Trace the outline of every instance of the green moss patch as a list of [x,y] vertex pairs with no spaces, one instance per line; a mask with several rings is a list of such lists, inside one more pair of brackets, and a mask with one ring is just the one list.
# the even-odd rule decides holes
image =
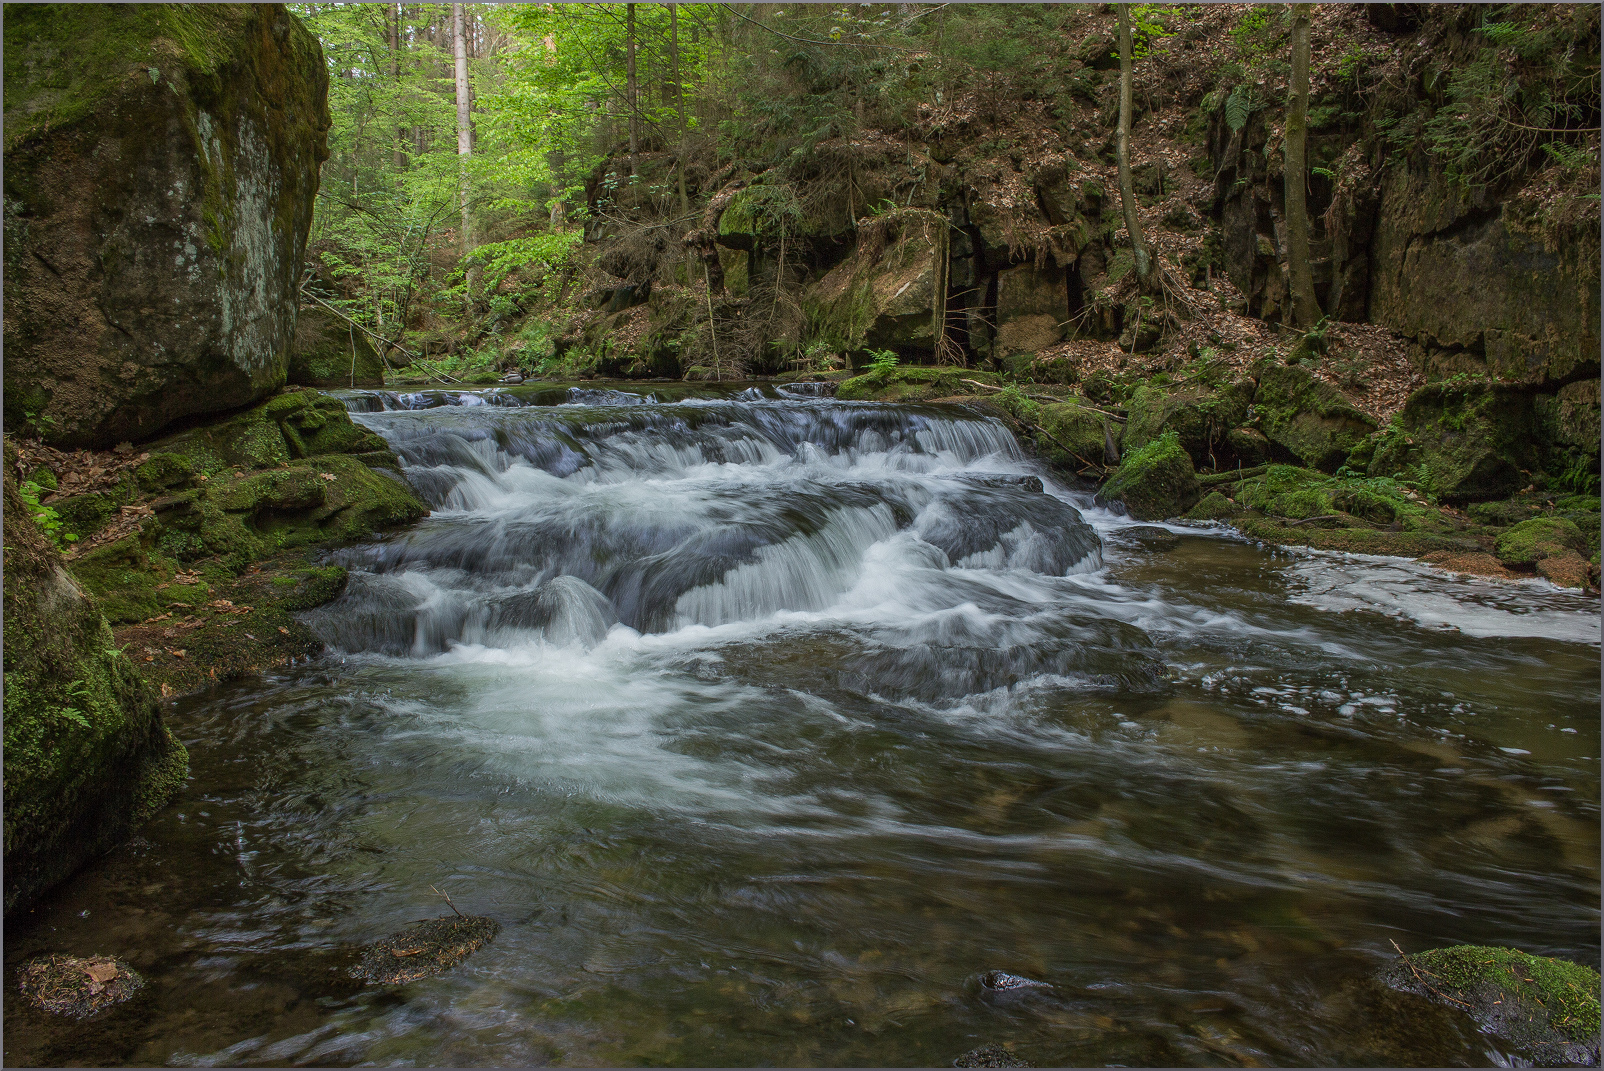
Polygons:
[[1475,1018],[1482,1029],[1516,1044],[1528,1058],[1543,1065],[1576,1064],[1595,1066],[1599,1059],[1600,976],[1594,969],[1567,961],[1536,956],[1511,948],[1460,945],[1409,955],[1387,968],[1381,977],[1388,985],[1461,1010]]
[[1127,454],[1117,471],[1103,486],[1099,494],[1101,499],[1123,501],[1133,517],[1144,520],[1156,520],[1181,515],[1195,505],[1202,496],[1191,459],[1181,445],[1177,434],[1171,430],[1139,449]]
[[917,401],[971,394],[974,388],[961,380],[968,379],[990,386],[1000,385],[994,374],[958,368],[899,365],[889,370],[869,372],[846,380],[839,387],[837,397],[844,400]]
[[1546,558],[1561,556],[1567,551],[1579,552],[1587,549],[1589,544],[1575,523],[1560,517],[1538,517],[1520,523],[1498,536],[1495,545],[1495,552],[1500,560],[1510,565],[1533,565]]

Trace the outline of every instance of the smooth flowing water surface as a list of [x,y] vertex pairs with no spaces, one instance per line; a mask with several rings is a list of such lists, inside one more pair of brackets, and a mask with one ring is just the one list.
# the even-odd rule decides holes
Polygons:
[[[194,778],[173,808],[7,933],[6,971],[41,951],[120,954],[149,978],[138,998],[86,1024],[65,1024],[6,1001],[6,1060],[12,1064],[943,1065],[981,1044],[1005,1044],[1035,1065],[1493,1064],[1508,1055],[1452,1014],[1390,1000],[1365,979],[1395,952],[1463,942],[1504,944],[1599,965],[1599,603],[1548,586],[1456,580],[1408,562],[1259,548],[1220,528],[1135,526],[1049,478],[999,424],[965,408],[845,403],[786,387],[668,400],[612,391],[350,394],[357,418],[389,439],[435,514],[414,529],[338,555],[353,573],[345,596],[307,616],[333,652],[320,662],[182,700],[168,717],[191,751]],[[363,987],[348,974],[363,944],[448,909],[430,886],[503,927],[495,940],[449,973],[400,987]]]

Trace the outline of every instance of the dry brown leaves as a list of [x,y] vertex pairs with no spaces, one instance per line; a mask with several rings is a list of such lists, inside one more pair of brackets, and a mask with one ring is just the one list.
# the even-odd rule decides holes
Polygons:
[[82,958],[58,954],[33,959],[23,965],[17,974],[20,993],[30,1005],[52,1013],[79,1019],[89,1018],[107,1006],[127,1000],[144,985],[143,979],[125,962],[115,957],[97,956]]

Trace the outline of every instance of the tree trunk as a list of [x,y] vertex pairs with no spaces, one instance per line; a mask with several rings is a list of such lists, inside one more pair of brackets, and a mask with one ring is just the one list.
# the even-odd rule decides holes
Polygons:
[[639,128],[638,115],[638,93],[636,71],[636,5],[629,2],[626,6],[626,94],[629,113],[629,159],[630,173],[632,180],[637,174],[636,156],[638,149]]
[[1157,273],[1143,235],[1137,212],[1137,202],[1130,170],[1129,149],[1132,120],[1132,48],[1128,4],[1121,3],[1117,5],[1120,66],[1120,102],[1116,152],[1123,213],[1131,243],[1135,269],[1142,291],[1151,293],[1156,289]]
[[686,158],[688,154],[688,131],[684,108],[683,89],[680,72],[677,24],[677,3],[669,3],[668,7],[670,18],[671,42],[671,75],[673,80],[680,130],[679,160],[677,169],[679,202],[682,216],[689,218],[688,199],[685,178]]
[[1310,3],[1293,4],[1292,41],[1292,69],[1289,107],[1285,134],[1284,177],[1285,185],[1284,202],[1287,225],[1288,253],[1294,318],[1300,329],[1309,330],[1319,320],[1321,313],[1313,283],[1310,256],[1309,219],[1306,202],[1307,165],[1306,150],[1310,54]]
[[[472,153],[471,116],[465,30],[465,5],[455,2],[452,7],[457,115],[457,138],[460,167],[459,194],[461,217],[460,243],[462,256],[466,262],[473,248],[470,209],[470,187],[465,166]],[[465,264],[468,295],[470,302],[477,288],[477,271],[471,263]]]
[[[401,83],[399,69],[399,59],[402,46],[403,7],[402,3],[394,3],[393,8],[393,24],[389,27],[390,65],[391,80],[397,94],[396,105],[400,104]],[[405,147],[409,139],[409,133],[405,127],[398,122],[395,133],[395,144],[393,150],[393,165],[397,173],[398,182],[400,172],[405,170],[407,163]]]

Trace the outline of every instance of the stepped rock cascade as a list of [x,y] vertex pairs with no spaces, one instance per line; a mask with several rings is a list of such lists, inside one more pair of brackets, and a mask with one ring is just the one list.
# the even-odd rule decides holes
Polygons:
[[436,514],[413,531],[344,557],[355,568],[347,597],[313,615],[318,630],[339,650],[422,656],[465,644],[504,648],[535,643],[600,643],[615,623],[647,635],[700,627],[829,634],[906,687],[955,696],[1002,686],[1019,675],[1152,672],[1143,658],[1117,668],[1118,631],[1038,613],[1065,577],[1101,566],[1099,539],[1072,505],[1044,491],[1003,425],[970,412],[765,396],[755,388],[730,399],[659,404],[644,396],[574,390],[563,406],[525,406],[510,394],[352,395],[356,418],[387,438]]

